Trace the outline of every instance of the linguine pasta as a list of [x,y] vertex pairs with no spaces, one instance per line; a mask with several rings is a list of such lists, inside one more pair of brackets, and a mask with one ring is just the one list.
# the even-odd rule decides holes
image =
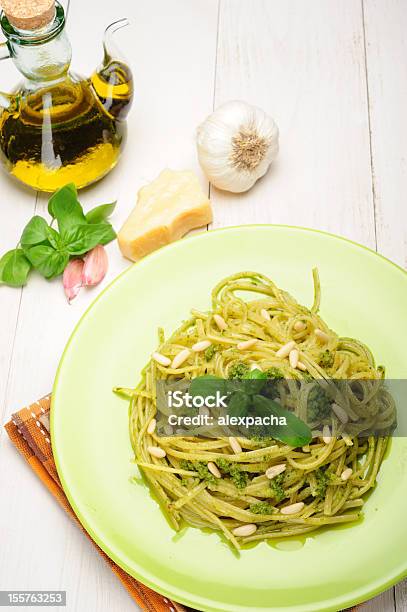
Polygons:
[[[359,518],[366,494],[374,485],[388,442],[385,432],[394,417],[394,405],[389,395],[381,403],[376,400],[378,386],[373,383],[384,379],[383,369],[376,367],[372,354],[365,345],[355,339],[338,337],[319,316],[320,290],[318,275],[314,270],[315,298],[311,309],[302,306],[265,276],[251,272],[238,273],[225,279],[213,289],[211,312],[192,311],[190,318],[181,325],[168,340],[160,330],[156,356],[143,370],[141,383],[131,393],[130,416],[130,435],[136,461],[174,529],[178,530],[183,523],[219,531],[237,548],[248,542],[309,533],[323,526],[354,522]],[[219,436],[215,439],[178,435],[158,436],[155,426],[156,410],[156,380],[190,379],[207,374],[227,378],[255,367],[274,378],[276,392],[300,418],[313,419],[306,411],[321,405],[320,389],[338,379],[345,381],[335,410],[322,415],[325,425],[305,447],[295,448],[274,439]],[[361,436],[374,422],[384,435]],[[286,346],[294,347],[295,355],[286,354]],[[182,352],[182,363],[178,365],[174,360]],[[367,383],[357,392],[358,380]]]

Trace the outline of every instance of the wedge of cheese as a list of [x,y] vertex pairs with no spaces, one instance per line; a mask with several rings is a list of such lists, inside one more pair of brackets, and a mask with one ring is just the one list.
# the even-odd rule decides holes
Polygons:
[[175,171],[166,169],[153,181],[141,189],[138,194],[137,204],[118,234],[118,240],[121,251],[124,256],[134,261],[138,260],[151,252],[180,238],[192,229],[206,225],[212,221],[212,212],[210,202],[202,190],[198,179],[192,171]]

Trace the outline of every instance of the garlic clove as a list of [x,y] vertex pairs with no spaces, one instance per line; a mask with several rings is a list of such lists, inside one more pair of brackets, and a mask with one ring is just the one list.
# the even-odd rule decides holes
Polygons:
[[210,181],[217,188],[237,193],[247,191],[266,173],[272,162],[277,156],[279,148],[279,131],[274,121],[259,108],[240,101],[231,101],[222,105],[198,127],[197,136],[197,146],[199,162]]
[[65,293],[69,303],[77,296],[82,286],[82,274],[84,266],[84,261],[81,259],[72,259],[68,264],[64,271],[63,276],[63,285]]
[[106,275],[108,268],[108,260],[106,251],[102,245],[98,245],[85,255],[84,265],[82,275],[82,284],[85,286],[94,286],[100,283]]

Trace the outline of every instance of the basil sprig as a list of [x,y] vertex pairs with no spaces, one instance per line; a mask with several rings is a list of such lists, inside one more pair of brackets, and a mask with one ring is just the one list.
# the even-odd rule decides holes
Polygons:
[[217,391],[223,395],[228,395],[227,410],[228,414],[233,417],[243,417],[249,415],[264,417],[268,416],[285,417],[287,425],[271,425],[267,427],[267,435],[292,447],[300,447],[309,443],[312,439],[312,432],[306,423],[300,419],[292,412],[284,408],[277,402],[262,394],[267,393],[268,377],[266,373],[256,369],[247,373],[241,380],[227,380],[211,375],[200,376],[192,380],[189,387],[189,393],[193,396],[205,397],[215,395]]
[[48,280],[61,275],[72,257],[81,256],[100,244],[105,245],[116,238],[116,233],[107,218],[113,213],[116,203],[112,203],[100,205],[85,214],[79,201],[76,186],[72,183],[61,188],[52,195],[48,204],[48,211],[52,218],[57,224],[58,230],[48,224],[43,217],[36,215],[29,221],[22,233],[18,247],[6,253],[0,260],[0,283],[15,287],[20,287],[26,284],[30,272],[33,268]]

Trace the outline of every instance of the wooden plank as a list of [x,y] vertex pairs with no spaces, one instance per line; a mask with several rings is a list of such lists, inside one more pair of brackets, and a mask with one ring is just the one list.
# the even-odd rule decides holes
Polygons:
[[407,56],[407,13],[405,0],[364,0],[364,8],[370,119],[372,155],[373,180],[375,199],[377,243],[378,250],[400,265],[407,266],[407,208],[405,204],[405,198],[407,191],[407,165],[405,149],[407,138],[407,116],[405,111],[407,104],[407,76],[405,60]]
[[[0,257],[9,250],[15,248],[18,243],[22,229],[34,212],[36,199],[36,193],[12,181],[1,168],[0,179],[1,207],[0,238]],[[11,289],[0,284],[0,318],[1,322],[0,343],[0,423],[3,422],[11,356],[13,347],[22,293],[22,289]],[[3,91],[11,91],[16,78],[17,72],[11,60],[1,61],[1,86]],[[0,428],[0,439],[2,434]]]
[[380,595],[370,600],[361,606],[361,612],[394,612],[395,608],[394,601],[394,590],[395,589],[391,588]]
[[[272,115],[280,127],[281,149],[279,159],[267,176],[248,193],[238,196],[211,189],[211,196],[215,209],[214,227],[257,222],[267,222],[309,226],[342,234],[374,248],[375,236],[365,58],[363,16],[360,4],[336,1],[307,3],[272,0],[249,3],[244,0],[225,0],[221,3],[215,106],[231,99],[242,99],[259,106]],[[388,612],[394,611],[393,593],[391,589],[363,606],[365,610]]]
[[[189,3],[185,0],[179,0],[171,7],[163,0],[137,5],[129,0],[121,3],[123,14],[128,14],[134,24],[144,24],[137,36],[128,29],[124,41],[125,50],[134,67],[136,82],[136,100],[129,124],[129,142],[120,166],[103,181],[81,193],[81,200],[85,207],[118,199],[118,206],[112,221],[118,229],[134,205],[138,188],[147,181],[153,179],[165,166],[193,168],[202,178],[203,184],[207,186],[197,163],[193,136],[199,118],[212,108],[216,45],[217,1]],[[11,378],[13,404],[17,406],[49,392],[61,352],[75,324],[97,294],[130,263],[121,256],[116,242],[108,246],[110,269],[102,286],[83,291],[72,306],[68,307],[58,279],[49,283],[37,275],[33,277],[25,292]],[[30,387],[19,384],[20,373],[30,370],[31,364],[40,369],[41,375],[30,377]],[[97,14],[92,28],[96,39],[102,23],[113,18],[109,13],[102,18]],[[100,49],[95,53],[92,45],[84,55],[87,70],[91,54],[96,65]],[[80,47],[84,32],[70,32],[74,48]],[[38,213],[46,216],[47,197],[41,196],[38,205]],[[154,36],[147,26],[153,15],[157,26]],[[35,350],[35,359],[27,348],[27,336]],[[185,45],[189,48],[188,61],[185,61]],[[71,14],[71,21],[79,20],[79,15]],[[157,48],[168,50],[164,58]],[[45,318],[46,326],[36,325]],[[197,22],[202,24],[197,35],[196,30]],[[138,71],[138,58],[143,58],[140,67]],[[87,10],[92,11],[92,3]],[[141,93],[138,100],[137,91]]]
[[238,196],[211,190],[215,209],[215,227],[245,223],[280,223],[308,226],[335,232],[371,246],[375,244],[370,167],[369,135],[366,90],[362,11],[359,3],[351,2],[315,0],[311,2],[275,0],[223,0],[221,7],[215,106],[231,99],[241,99],[261,107],[273,117],[279,126],[281,148],[279,158],[267,176],[248,193]]
[[[2,221],[0,225],[0,234],[1,256],[8,251],[16,247],[20,237],[19,233],[34,212],[35,204],[35,194],[30,194],[10,183],[6,177],[1,176],[1,190],[3,211],[2,212]],[[10,372],[10,362],[14,344],[18,318],[22,297],[23,289],[12,289],[0,285],[0,311],[1,329],[0,340],[1,344],[0,355],[0,423],[4,420],[7,389]]]
[[[365,31],[366,61],[368,82],[372,161],[372,168],[377,244],[378,251],[403,267],[407,267],[407,211],[403,201],[407,190],[407,170],[405,152],[405,144],[407,137],[407,119],[405,111],[407,103],[407,76],[405,68],[405,59],[407,55],[407,14],[405,2],[401,0],[363,0]],[[394,587],[395,609],[399,612],[407,610],[407,581]]]
[[407,612],[407,580],[406,580],[399,584],[395,588],[395,608],[396,612]]
[[[133,208],[138,188],[166,167],[194,169],[199,175],[206,190],[208,185],[199,168],[196,156],[194,134],[200,119],[212,110],[218,13],[218,0],[175,0],[121,1],[120,6],[89,0],[85,3],[71,3],[70,35],[74,50],[74,69],[88,75],[102,59],[101,35],[108,22],[127,15],[133,25],[120,33],[118,40],[134,70],[136,92],[134,108],[130,116],[128,145],[120,166],[101,183],[80,193],[85,208],[118,198],[118,207],[112,220],[117,229]],[[21,588],[22,578],[26,589],[61,588],[68,590],[71,610],[120,611],[136,609],[135,605],[110,570],[79,531],[56,505],[11,446],[6,437],[2,435],[0,451],[0,490],[7,490],[7,504],[0,505],[0,525],[10,526],[2,535],[0,554],[0,573],[2,588]],[[109,273],[102,286],[82,293],[70,308],[67,304],[59,280],[49,283],[36,276],[24,291],[8,383],[6,415],[50,391],[63,348],[78,319],[90,303],[118,273],[129,265],[115,243],[109,246]],[[8,212],[6,227],[0,229],[12,241],[11,228],[21,229],[24,221]],[[18,293],[5,289],[11,310],[16,311],[19,301]],[[46,197],[41,197],[38,203],[38,213],[46,215]],[[27,196],[21,199],[22,211],[30,202]],[[5,365],[8,372],[10,348]],[[15,323],[10,342],[14,339]],[[31,204],[28,216],[34,211]]]

